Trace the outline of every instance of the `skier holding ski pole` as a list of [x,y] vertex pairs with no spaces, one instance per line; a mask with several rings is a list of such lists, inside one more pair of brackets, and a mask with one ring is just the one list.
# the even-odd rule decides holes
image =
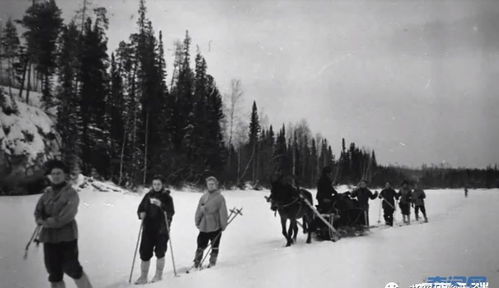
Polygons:
[[171,222],[175,212],[172,198],[169,190],[164,189],[161,176],[154,176],[152,182],[152,188],[144,197],[139,206],[137,211],[139,219],[143,220],[143,226],[139,251],[141,260],[141,275],[134,284],[146,284],[150,265],[150,260],[153,256],[153,251],[156,256],[156,273],[151,282],[156,282],[162,280],[162,276],[165,264],[165,256],[167,249],[167,245],[169,238],[168,228],[171,227]]
[[52,160],[46,163],[47,170],[47,174],[50,174],[52,184],[45,189],[36,206],[35,211],[35,219],[37,224],[42,227],[40,229],[39,239],[43,244],[45,266],[49,274],[49,280],[52,288],[59,288],[66,287],[63,279],[64,273],[74,279],[75,283],[78,288],[92,288],[89,280],[78,260],[78,231],[75,217],[77,213],[79,202],[79,198],[78,194],[67,181],[67,176],[69,173],[69,169],[62,161],[56,160]]
[[221,193],[218,187],[218,181],[215,177],[211,176],[205,179],[208,191],[203,194],[199,201],[195,216],[195,225],[199,230],[199,234],[197,238],[197,247],[194,259],[194,268],[200,268],[201,263],[204,251],[210,241],[212,249],[210,256],[209,265],[212,266],[216,265],[222,233],[228,225],[228,215],[225,198]]
[[393,216],[395,209],[395,199],[398,199],[399,196],[397,192],[392,188],[390,183],[388,182],[387,182],[384,189],[383,189],[379,195],[379,198],[382,199],[382,206],[384,214],[384,218],[386,225],[393,226],[393,222],[394,218]]
[[[242,209],[243,208],[239,209],[234,208],[230,210],[230,213],[228,219],[227,226],[239,215],[243,216],[242,215]],[[213,249],[213,245],[211,242],[207,253],[205,255],[201,261],[200,266],[202,267],[203,264],[207,257],[211,252]],[[213,242],[216,242],[220,237],[222,232],[220,231],[215,238]],[[211,261],[208,267],[208,268],[212,266],[212,265]]]

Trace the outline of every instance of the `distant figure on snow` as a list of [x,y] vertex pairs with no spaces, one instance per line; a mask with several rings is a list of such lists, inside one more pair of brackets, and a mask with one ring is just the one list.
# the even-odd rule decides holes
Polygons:
[[403,181],[402,186],[402,187],[399,192],[400,199],[399,202],[399,207],[400,207],[403,218],[403,222],[407,224],[410,224],[410,216],[411,194],[412,192],[407,181]]
[[419,211],[420,209],[424,217],[424,221],[428,223],[428,220],[426,212],[424,200],[426,196],[425,192],[420,187],[418,183],[415,183],[414,191],[412,193],[412,201],[414,206],[415,212],[416,221],[420,220],[419,219]]
[[364,211],[365,223],[368,228],[369,226],[369,205],[368,203],[369,199],[373,200],[377,198],[378,194],[377,192],[373,193],[367,188],[367,184],[366,180],[361,180],[358,188],[354,190],[351,194],[352,197],[357,197],[359,206],[359,208],[363,210]]
[[464,189],[465,194],[465,198],[469,197],[468,196],[468,189],[466,186]]
[[221,193],[218,187],[218,180],[212,176],[206,179],[206,183],[208,191],[203,194],[200,199],[198,205],[195,215],[195,224],[199,231],[197,239],[197,247],[194,259],[194,268],[200,268],[202,258],[204,251],[207,247],[210,241],[212,248],[209,261],[209,266],[212,266],[216,265],[222,233],[226,228],[228,219],[228,215],[225,198]]
[[172,219],[175,213],[173,201],[169,191],[164,188],[161,176],[154,176],[152,182],[152,188],[143,198],[137,210],[138,216],[143,222],[143,227],[140,246],[141,270],[141,275],[134,284],[146,284],[151,260],[154,251],[157,259],[156,264],[156,273],[151,282],[156,282],[162,280],[162,276],[165,263],[165,256],[167,249],[167,245],[169,238],[169,229],[171,226]]
[[51,185],[45,189],[36,206],[34,215],[37,225],[42,226],[39,236],[39,241],[43,243],[44,257],[45,266],[49,275],[48,279],[52,288],[64,288],[65,284],[63,280],[64,273],[73,278],[78,288],[91,288],[92,286],[88,278],[78,260],[78,231],[75,217],[77,213],[79,202],[79,198],[78,194],[67,181],[67,177],[69,173],[69,169],[62,161],[56,160],[50,160],[46,165],[48,169],[46,174],[50,174]]
[[399,194],[392,188],[390,183],[388,182],[387,182],[384,189],[380,192],[379,198],[382,199],[382,206],[384,214],[384,217],[386,225],[393,226],[393,216],[395,209],[395,199],[399,199]]

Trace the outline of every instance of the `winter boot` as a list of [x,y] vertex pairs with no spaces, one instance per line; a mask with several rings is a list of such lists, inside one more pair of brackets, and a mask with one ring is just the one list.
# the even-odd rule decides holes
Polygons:
[[151,282],[157,282],[162,280],[162,276],[165,265],[165,257],[157,259],[156,266],[156,273]]
[[92,286],[86,274],[84,273],[81,275],[83,276],[78,279],[76,279],[74,280],[77,287],[80,288],[92,288]]
[[50,282],[51,286],[51,288],[64,288],[66,287],[64,282],[62,281],[58,282]]
[[204,249],[200,248],[198,248],[195,253],[194,263],[194,267],[196,268],[200,268],[200,267],[204,252]]
[[136,285],[145,284],[148,282],[147,277],[150,265],[150,261],[142,261],[141,264],[141,276],[137,279],[135,283]]
[[210,255],[209,263],[209,267],[212,267],[216,265],[217,258],[218,256],[218,252],[219,252],[218,248],[213,248]]

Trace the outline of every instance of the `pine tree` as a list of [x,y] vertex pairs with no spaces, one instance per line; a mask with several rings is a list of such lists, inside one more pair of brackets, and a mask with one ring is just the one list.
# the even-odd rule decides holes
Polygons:
[[105,21],[100,21],[98,17],[93,24],[91,19],[87,18],[82,36],[80,51],[80,71],[79,75],[80,87],[80,97],[83,130],[82,135],[82,146],[83,171],[87,173],[93,168],[97,169],[98,173],[105,175],[109,173],[107,164],[110,156],[109,120],[106,116],[106,101],[109,91],[109,76],[107,72],[108,65],[107,44],[107,39],[105,36]]
[[53,75],[56,65],[55,61],[56,43],[63,21],[61,17],[61,11],[57,6],[54,0],[35,3],[27,9],[26,13],[21,21],[22,25],[26,28],[26,32],[23,34],[27,42],[27,53],[31,62],[36,65],[36,69],[42,80],[42,99],[47,106],[52,105],[51,76]]
[[79,65],[78,58],[78,53],[80,45],[80,34],[74,22],[72,22],[68,25],[64,27],[63,26],[58,61],[58,68],[57,73],[60,85],[58,90],[57,97],[59,103],[57,117],[57,129],[61,137],[61,150],[62,158],[73,167],[80,167],[81,163],[81,148],[82,126],[80,106],[80,100],[76,86]]
[[9,92],[10,97],[13,97],[11,87],[14,85],[15,75],[14,63],[17,61],[18,57],[20,42],[18,37],[17,30],[11,18],[9,18],[2,33],[2,37],[0,38],[0,42],[2,49],[3,53],[3,57],[7,59],[7,73]]
[[258,144],[259,134],[261,129],[259,121],[257,106],[255,100],[253,103],[250,121],[249,130],[249,147],[251,152],[250,161],[252,166],[251,171],[252,178],[253,183],[256,183],[258,175],[258,161],[257,163],[258,155]]
[[116,63],[114,52],[111,56],[111,65],[110,76],[111,80],[110,89],[110,94],[108,98],[106,109],[107,118],[110,120],[110,146],[112,147],[111,151],[111,165],[110,172],[114,177],[116,182],[119,183],[121,178],[119,165],[121,161],[120,156],[121,158],[120,152],[124,144],[125,138],[125,120],[126,118],[124,114],[125,109],[124,96],[124,85],[122,75],[122,69],[120,63]]

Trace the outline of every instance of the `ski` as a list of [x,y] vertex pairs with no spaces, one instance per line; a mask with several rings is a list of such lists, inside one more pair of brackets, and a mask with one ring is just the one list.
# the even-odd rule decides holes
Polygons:
[[[208,265],[209,266],[204,266],[202,265],[205,260],[208,256],[212,249],[211,244],[210,242],[210,247],[207,252],[202,259],[199,267],[195,267],[195,265],[190,266],[189,268],[185,269],[185,273],[189,274],[193,271],[198,271],[211,267]],[[229,209],[230,213],[228,217],[228,220],[226,228],[227,228],[232,221],[239,215],[243,216],[242,211],[242,207],[238,209],[239,208],[233,207],[235,208]],[[184,268],[179,271],[180,273],[184,272]],[[219,233],[216,238],[220,237],[221,233],[220,231],[220,235]]]

